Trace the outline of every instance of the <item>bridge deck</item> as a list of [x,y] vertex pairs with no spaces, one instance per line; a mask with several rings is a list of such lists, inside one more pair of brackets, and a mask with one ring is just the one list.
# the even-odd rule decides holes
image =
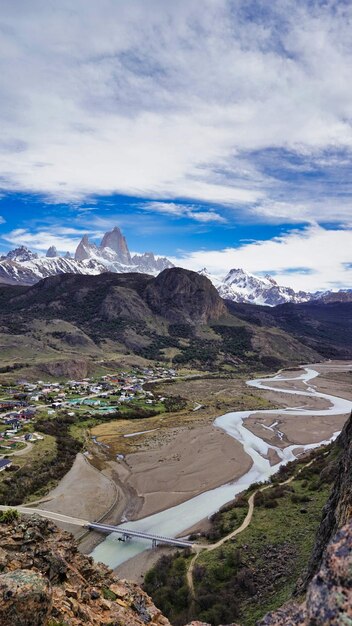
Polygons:
[[109,533],[117,533],[128,537],[132,537],[146,539],[160,543],[182,547],[192,547],[193,543],[189,541],[181,539],[166,537],[140,531],[124,528],[98,523],[92,523],[94,522],[86,524],[88,528],[102,532]]
[[162,544],[185,548],[195,545],[191,542],[186,540],[161,536],[144,532],[95,522],[91,522],[84,520],[75,518],[58,513],[44,510],[38,508],[34,508],[22,506],[12,507],[4,505],[0,505],[0,511],[5,511],[14,508],[21,514],[30,515],[38,515],[45,518],[50,519],[56,522],[60,522],[71,525],[76,525],[93,530],[99,531],[105,533],[117,533],[123,536],[132,537],[150,540],[155,544]]

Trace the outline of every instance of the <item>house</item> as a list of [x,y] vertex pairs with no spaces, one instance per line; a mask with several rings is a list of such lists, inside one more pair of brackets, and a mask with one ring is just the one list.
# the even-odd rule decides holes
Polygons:
[[12,461],[8,459],[0,459],[0,472],[4,470],[12,465]]

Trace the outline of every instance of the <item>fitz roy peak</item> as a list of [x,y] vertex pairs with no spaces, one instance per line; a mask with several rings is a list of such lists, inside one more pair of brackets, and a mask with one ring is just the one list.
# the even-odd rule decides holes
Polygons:
[[0,283],[14,285],[18,284],[27,285],[32,285],[44,278],[54,275],[70,273],[77,274],[97,275],[108,271],[118,273],[136,272],[156,275],[166,268],[174,267],[166,257],[156,258],[152,252],[131,256],[126,240],[119,228],[115,227],[112,231],[105,233],[100,245],[90,242],[86,234],[82,239],[77,248],[73,259],[68,252],[61,256],[54,245],[50,246],[45,256],[41,257],[24,246],[12,250],[5,256],[0,257]]
[[105,233],[100,246],[102,250],[108,248],[114,252],[117,256],[120,262],[126,265],[131,265],[132,263],[131,256],[128,248],[127,243],[125,238],[118,227],[114,227],[112,231]]
[[84,236],[76,249],[75,258],[76,262],[83,262],[89,260],[93,260],[105,267],[105,270],[120,273],[133,272],[146,273],[156,275],[164,269],[174,266],[166,257],[156,258],[152,252],[147,252],[143,254],[136,254],[132,258],[125,238],[117,226],[111,231],[105,234],[99,246],[89,241],[88,236]]

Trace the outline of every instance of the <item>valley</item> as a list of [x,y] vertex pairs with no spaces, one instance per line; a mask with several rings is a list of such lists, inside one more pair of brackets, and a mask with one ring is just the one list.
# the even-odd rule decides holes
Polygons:
[[[352,404],[351,365],[347,362],[330,361],[300,368],[289,368],[277,375],[251,380],[249,386],[243,376],[231,378],[212,374],[182,374],[164,369],[110,374],[102,379],[75,385],[74,395],[82,403],[90,395],[95,403],[101,384],[123,388],[142,383],[141,391],[159,402],[182,397],[187,405],[172,412],[162,411],[150,417],[109,418],[103,422],[86,420],[70,429],[84,444],[72,467],[55,487],[32,504],[43,510],[88,520],[102,519],[105,523],[116,524],[122,521],[129,528],[145,529],[166,535],[189,534],[196,538],[200,534],[212,540],[234,533],[246,517],[246,498],[239,496],[231,509],[235,494],[248,490],[252,494],[251,485],[277,471],[281,452],[286,463],[297,456],[303,468],[308,462],[307,453],[322,441],[329,442],[342,429]],[[268,600],[261,594],[257,613],[246,605],[247,624],[252,624],[250,615],[259,616],[264,606],[268,610],[283,601],[292,588],[294,578],[307,561],[322,504],[327,497],[329,484],[325,483],[318,493],[304,487],[302,480],[292,484],[298,502],[292,500],[292,490],[285,491],[278,497],[278,508],[268,509],[257,500],[253,521],[237,542],[226,541],[214,552],[201,554],[194,571],[197,598],[203,596],[217,559],[225,559],[224,566],[230,581],[239,568],[232,547],[241,546],[241,564],[253,560],[261,532],[270,538],[265,554],[274,570],[279,567],[281,580],[286,581],[281,595],[277,593],[274,573]],[[95,532],[88,536],[80,529],[58,521],[59,525],[79,537],[81,552],[92,553],[95,559],[115,565],[118,576],[141,583],[145,576],[146,588],[157,604],[168,613],[163,600],[153,590],[153,574],[148,572],[163,554],[166,561],[156,569],[160,577],[166,566],[168,580],[174,580],[173,548],[162,547],[152,550],[140,540],[122,544],[111,536],[106,539]],[[304,531],[299,524],[286,538],[282,554],[292,556],[293,542],[299,551],[295,568],[289,578],[274,545],[280,540],[287,515],[295,520],[303,501],[306,511]],[[172,624],[184,623],[190,614],[182,604],[173,605]],[[212,612],[201,614],[213,624],[222,614],[212,593]],[[231,421],[236,414],[245,416],[245,430],[232,430]],[[247,583],[251,589],[260,582],[260,565],[258,561],[256,579]],[[52,393],[60,394],[65,383],[52,383]],[[216,569],[218,594],[226,593],[226,579],[223,588]],[[208,516],[230,501],[222,514]],[[190,560],[186,557],[177,567],[185,568]],[[240,595],[244,604],[247,591],[245,586]],[[79,416],[80,404],[71,406]],[[199,572],[206,572],[199,587]],[[346,400],[337,400],[335,390],[337,384],[339,397]],[[231,599],[231,611],[238,611]],[[222,520],[219,531],[217,519]],[[296,535],[300,527],[301,536]]]
[[[351,377],[351,302],[289,304],[270,308],[223,301],[206,276],[172,267],[155,277],[139,274],[103,274],[97,277],[69,275],[50,277],[31,287],[6,286],[0,289],[0,300],[6,304],[0,316],[0,338],[4,347],[0,379],[3,459],[5,464],[0,480],[1,501],[8,506],[24,503],[50,513],[113,525],[170,537],[190,535],[195,538],[214,536],[214,520],[224,505],[236,508],[236,515],[230,514],[224,528],[231,537],[247,516],[241,493],[253,495],[254,484],[272,480],[284,463],[306,463],[309,452],[334,440],[342,429],[352,406]],[[147,584],[152,574],[147,573],[163,554],[172,567],[174,549],[165,546],[153,550],[142,540],[122,542],[59,520],[58,524],[76,536],[82,552],[114,568],[118,576]],[[308,553],[325,490],[312,507],[306,545],[302,545],[302,555]],[[176,610],[175,624],[183,621]]]

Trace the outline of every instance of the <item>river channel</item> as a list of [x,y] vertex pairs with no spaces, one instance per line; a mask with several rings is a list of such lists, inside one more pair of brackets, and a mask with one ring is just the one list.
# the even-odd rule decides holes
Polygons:
[[[178,505],[136,521],[130,521],[120,525],[120,528],[127,528],[157,535],[172,537],[179,536],[200,521],[217,511],[220,507],[234,499],[234,497],[255,482],[265,481],[278,470],[280,465],[296,459],[295,450],[306,451],[327,443],[335,439],[339,433],[335,432],[330,439],[306,445],[290,445],[282,449],[266,442],[244,426],[245,419],[254,414],[284,415],[293,417],[298,415],[307,417],[333,415],[347,415],[352,409],[352,401],[318,392],[309,383],[320,374],[307,366],[300,376],[287,378],[279,374],[271,378],[265,378],[247,381],[248,386],[293,395],[324,399],[329,403],[328,408],[318,410],[304,409],[299,407],[263,410],[231,412],[218,417],[214,422],[214,426],[221,429],[242,444],[245,451],[251,458],[253,462],[251,469],[235,481],[202,493]],[[151,547],[151,542],[139,539],[125,542],[118,541],[118,534],[112,533],[94,549],[91,555],[94,559],[114,568]],[[284,382],[302,381],[306,386],[306,391],[278,388],[269,384]],[[270,450],[275,452],[280,461],[270,466],[268,454]]]

